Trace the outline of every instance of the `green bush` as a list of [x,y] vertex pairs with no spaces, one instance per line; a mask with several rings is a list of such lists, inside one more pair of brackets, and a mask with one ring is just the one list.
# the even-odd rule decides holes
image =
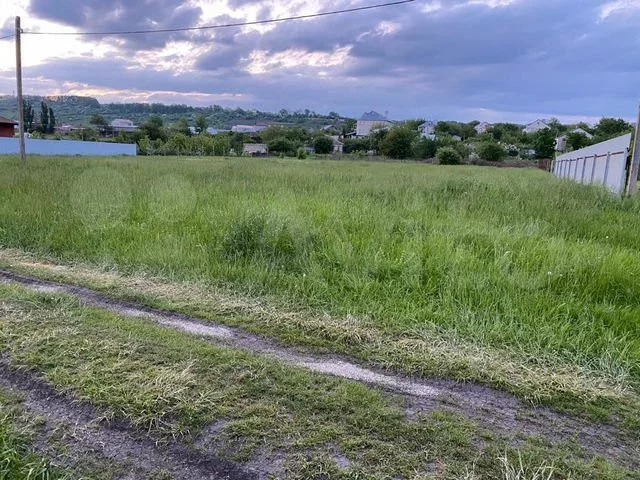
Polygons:
[[296,155],[298,159],[305,159],[307,158],[307,154],[306,150],[302,147],[299,147],[297,150],[297,155]]
[[462,157],[456,149],[452,147],[443,147],[437,150],[436,156],[438,160],[440,165],[457,165],[462,163]]
[[480,159],[487,161],[495,162],[502,161],[507,154],[505,150],[502,146],[495,142],[489,141],[483,141],[478,145],[477,149],[477,153]]
[[427,139],[421,139],[413,143],[413,157],[417,159],[427,159],[435,157],[437,150],[437,143],[435,140]]
[[396,159],[405,159],[412,156],[412,145],[416,134],[407,127],[394,127],[388,132],[380,142],[380,152],[385,156]]
[[323,135],[318,137],[313,141],[313,146],[317,154],[329,154],[333,152],[333,141],[329,136]]

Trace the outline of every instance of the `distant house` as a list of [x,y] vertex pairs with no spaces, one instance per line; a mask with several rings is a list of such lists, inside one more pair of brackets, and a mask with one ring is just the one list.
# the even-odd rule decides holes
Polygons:
[[418,126],[421,138],[426,139],[435,140],[436,137],[435,132],[436,126],[435,122],[431,121],[427,121]]
[[243,155],[252,156],[264,156],[268,153],[266,144],[244,144],[243,149]]
[[486,133],[492,126],[493,125],[487,122],[481,122],[477,125],[476,125],[475,129],[478,135],[481,135]]
[[374,111],[363,113],[360,119],[357,120],[356,133],[356,137],[364,137],[369,136],[374,129],[389,127],[393,125],[393,122],[386,117]]
[[138,130],[138,126],[134,125],[132,121],[128,119],[114,119],[110,124],[111,129],[113,133],[126,132],[134,132]]
[[235,133],[239,133],[254,134],[262,132],[268,128],[266,125],[236,125],[232,127],[231,131]]
[[524,127],[523,132],[529,134],[537,133],[538,132],[550,128],[548,124],[543,120],[539,119],[533,122],[532,122]]
[[344,145],[339,136],[331,136],[331,138],[333,142],[333,153],[341,154],[343,153]]
[[0,137],[4,137],[13,138],[15,135],[15,126],[19,124],[14,121],[4,117],[0,116]]
[[577,128],[566,134],[562,135],[556,138],[555,149],[559,152],[565,152],[567,149],[567,145],[568,135],[571,133],[577,133],[583,135],[591,140],[594,136],[582,128]]

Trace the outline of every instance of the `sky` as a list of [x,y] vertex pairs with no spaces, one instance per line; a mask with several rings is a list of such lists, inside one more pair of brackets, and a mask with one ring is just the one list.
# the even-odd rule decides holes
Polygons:
[[[640,95],[640,0],[417,0],[412,3],[368,11],[275,24],[216,30],[130,36],[68,36],[22,35],[24,88],[26,94],[95,96],[100,102],[145,102],[184,103],[197,106],[218,105],[268,111],[309,109],[322,113],[335,112],[356,117],[372,109],[395,119],[422,118],[436,120],[529,122],[538,118],[556,117],[565,122],[580,121],[596,122],[602,115],[635,119]],[[113,31],[185,27],[264,19],[369,5],[383,0],[0,0],[0,36],[12,33],[15,16],[20,14],[24,31],[52,32]],[[0,40],[0,94],[15,93],[15,53],[13,39]]]

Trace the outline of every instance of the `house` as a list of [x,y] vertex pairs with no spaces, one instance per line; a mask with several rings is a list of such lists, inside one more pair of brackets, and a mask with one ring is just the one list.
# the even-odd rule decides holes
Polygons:
[[235,133],[257,134],[269,128],[265,125],[236,125],[232,127],[231,131]]
[[480,122],[479,124],[475,126],[475,130],[479,136],[480,135],[485,134],[493,125],[487,122]]
[[374,111],[363,113],[360,119],[357,120],[356,133],[356,137],[364,137],[369,136],[374,129],[389,127],[393,125],[393,122],[386,117]]
[[333,153],[336,154],[342,154],[343,152],[344,146],[343,142],[340,141],[340,137],[338,136],[331,136],[331,138],[333,142]]
[[568,135],[572,133],[582,134],[590,140],[593,138],[593,135],[581,128],[577,128],[566,134],[565,134],[556,138],[555,149],[559,152],[565,152],[567,149],[567,145]]
[[14,121],[4,117],[0,116],[0,137],[4,137],[13,138],[15,135],[15,126],[19,124]]
[[427,121],[418,126],[419,133],[422,139],[426,139],[435,140],[436,137],[435,132],[436,124],[432,121]]
[[266,144],[244,144],[243,149],[243,155],[252,156],[266,156],[268,152],[267,153],[267,148]]
[[134,132],[138,130],[138,126],[134,125],[132,121],[128,119],[114,119],[110,124],[111,129],[113,133],[126,132]]
[[523,132],[527,134],[532,134],[550,128],[544,120],[539,119],[533,122],[532,122],[524,127]]
[[84,128],[66,124],[64,124],[55,127],[55,132],[62,135],[68,135],[76,131],[80,131],[84,130]]

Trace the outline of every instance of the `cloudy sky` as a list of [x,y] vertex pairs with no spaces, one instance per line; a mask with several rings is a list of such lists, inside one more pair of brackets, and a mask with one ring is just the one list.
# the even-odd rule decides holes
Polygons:
[[[227,106],[276,111],[282,108],[333,111],[355,116],[371,108],[397,119],[419,117],[435,119],[528,121],[540,117],[556,116],[564,120],[582,119],[593,121],[603,115],[634,118],[640,95],[640,0],[417,0],[410,4],[337,16],[259,26],[186,33],[98,37],[23,35],[25,93],[91,95],[103,102],[137,101]],[[66,32],[153,29],[248,21],[368,5],[383,0],[0,0],[0,35],[11,33],[15,15],[21,15],[24,30]],[[0,41],[0,94],[15,92],[13,39]]]

